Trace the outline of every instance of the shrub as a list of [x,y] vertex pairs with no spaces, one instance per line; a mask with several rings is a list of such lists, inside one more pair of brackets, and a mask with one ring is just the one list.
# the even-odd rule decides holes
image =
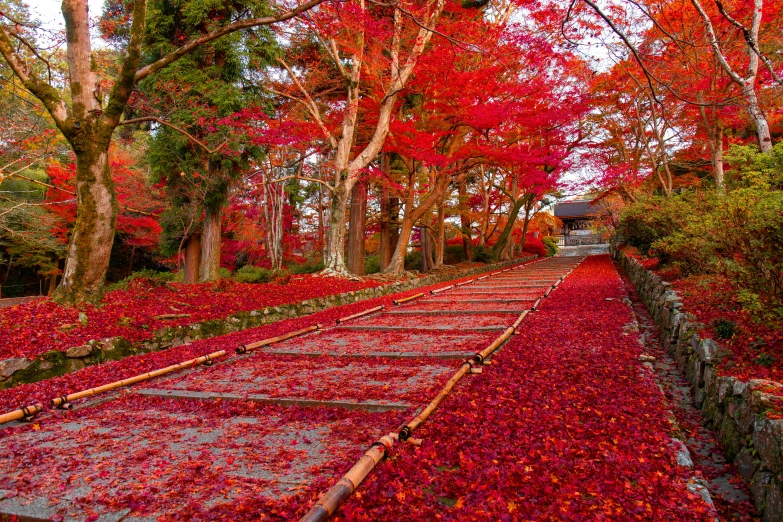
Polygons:
[[722,340],[726,340],[731,338],[735,335],[736,331],[736,324],[730,320],[722,319],[717,319],[713,321],[713,327],[717,338]]
[[474,246],[473,251],[472,260],[476,262],[484,263],[488,263],[492,261],[491,250],[485,246],[479,245],[475,247]]
[[309,260],[302,264],[296,264],[288,266],[288,272],[293,275],[304,274],[309,274],[313,273],[318,272],[324,269],[324,265],[323,261],[319,260]]
[[558,240],[554,237],[549,236],[543,238],[542,241],[546,249],[548,258],[556,255],[559,249],[558,244]]
[[535,254],[541,257],[547,257],[548,254],[547,249],[541,239],[531,236],[533,235],[529,233],[525,239],[524,246],[523,250],[530,253]]
[[380,261],[378,255],[374,255],[366,258],[365,263],[365,274],[374,274],[380,272]]
[[160,286],[167,282],[176,280],[177,274],[172,272],[161,272],[145,268],[134,272],[127,277],[106,287],[107,291],[119,290],[120,289],[124,290],[128,288],[131,283],[137,280],[145,280],[154,285]]
[[245,265],[236,271],[233,277],[234,280],[240,283],[266,283],[273,280],[276,276],[276,271],[251,265]]

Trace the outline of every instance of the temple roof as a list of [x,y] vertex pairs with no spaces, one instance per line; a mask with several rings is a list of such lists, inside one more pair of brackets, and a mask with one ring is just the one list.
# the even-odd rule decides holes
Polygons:
[[590,217],[595,214],[598,209],[591,204],[592,201],[582,200],[580,201],[570,201],[560,202],[555,205],[554,211],[554,215],[559,218],[583,218]]

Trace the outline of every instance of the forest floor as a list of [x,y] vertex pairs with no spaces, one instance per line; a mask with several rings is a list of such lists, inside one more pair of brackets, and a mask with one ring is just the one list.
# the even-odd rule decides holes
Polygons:
[[[292,520],[302,515],[380,436],[396,430],[432,398],[465,359],[486,346],[581,258],[554,258],[536,262],[352,321],[150,381],[75,404],[71,411],[47,410],[28,424],[13,423],[0,427],[0,514],[63,520]],[[662,393],[657,376],[637,360],[643,349],[625,288],[608,256],[589,256],[565,279],[477,374],[467,376],[414,436],[424,440],[421,446],[397,444],[337,515],[352,520],[666,519],[675,520],[751,519],[753,510],[741,491],[725,495],[714,487],[717,510],[697,492],[702,472],[699,458],[694,469],[676,464],[681,447],[671,437],[682,429],[671,423],[673,409],[680,408]],[[161,366],[223,348],[352,314],[398,296],[389,296],[190,345],[116,363]],[[0,392],[0,403],[25,403],[73,391],[80,373],[83,385],[98,377],[89,368],[73,374]],[[123,377],[134,369],[109,364],[96,367]],[[725,484],[734,484],[733,470],[727,465]],[[721,456],[718,448],[703,446],[712,455]]]
[[50,350],[62,350],[83,344],[89,340],[120,336],[132,342],[149,338],[152,332],[161,328],[186,325],[212,319],[224,318],[237,312],[257,310],[383,285],[382,281],[371,279],[356,280],[307,274],[294,276],[280,281],[260,284],[239,283],[227,279],[216,283],[185,284],[142,278],[131,280],[127,287],[108,292],[100,307],[85,305],[80,308],[64,307],[47,298],[42,298],[0,311],[0,360],[15,357],[33,357]]

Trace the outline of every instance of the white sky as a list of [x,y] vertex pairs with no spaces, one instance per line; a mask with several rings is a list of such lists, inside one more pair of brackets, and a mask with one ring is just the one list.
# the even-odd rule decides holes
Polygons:
[[[58,29],[62,30],[64,26],[61,11],[61,0],[29,0],[28,5],[31,14],[42,22],[45,28],[54,30]],[[100,16],[104,2],[103,0],[88,0],[89,4],[89,13],[91,18]]]

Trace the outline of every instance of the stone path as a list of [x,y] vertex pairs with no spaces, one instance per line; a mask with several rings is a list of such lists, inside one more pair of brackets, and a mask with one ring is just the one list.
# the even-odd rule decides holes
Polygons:
[[[75,405],[74,410],[45,413],[29,424],[12,424],[0,428],[0,519],[15,516],[22,520],[129,521],[203,519],[295,519],[363,454],[368,445],[411,419],[437,392],[465,359],[483,348],[583,257],[558,257],[537,262],[357,319],[223,360],[207,367],[198,367]],[[424,426],[430,431],[439,429],[437,415]]]

